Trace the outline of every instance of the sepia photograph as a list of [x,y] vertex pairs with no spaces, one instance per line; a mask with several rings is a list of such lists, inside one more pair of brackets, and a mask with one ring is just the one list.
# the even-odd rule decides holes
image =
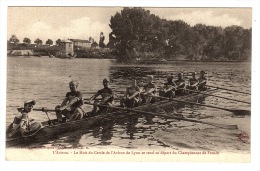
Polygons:
[[111,6],[12,6],[6,6],[6,36],[2,38],[6,48],[1,54],[6,60],[6,91],[5,120],[0,123],[5,125],[4,155],[6,161],[76,161],[177,162],[210,162],[233,163],[250,163],[252,156],[252,114],[252,94],[253,28],[253,8],[249,6],[245,7],[189,7]]

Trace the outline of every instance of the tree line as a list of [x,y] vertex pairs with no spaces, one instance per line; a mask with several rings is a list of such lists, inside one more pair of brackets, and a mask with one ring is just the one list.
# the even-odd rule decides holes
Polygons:
[[[9,38],[9,42],[15,43],[19,43],[20,41],[17,37],[16,35],[12,35],[10,39]],[[38,45],[42,45],[43,43],[44,42],[40,39],[39,38],[35,39],[34,43]],[[23,39],[23,43],[27,44],[31,44],[31,39],[26,37]],[[49,39],[44,43],[47,45],[53,45],[53,40]],[[61,41],[61,39],[57,39],[56,41],[56,45],[58,45]]]
[[117,12],[114,16],[111,17],[109,26],[113,30],[109,35],[109,42],[107,46],[114,49],[118,60],[125,62],[130,62],[138,58],[159,59],[157,58],[171,59],[175,59],[178,57],[183,56],[191,60],[251,60],[251,43],[252,29],[245,29],[242,27],[235,25],[223,28],[216,26],[209,26],[202,24],[197,24],[192,26],[181,20],[174,20],[176,21],[162,19],[155,15],[151,14],[149,10],[145,10],[141,8],[124,8],[121,12]]
[[[11,35],[11,36],[8,42],[11,43],[19,43],[20,41],[17,37],[16,35]],[[91,44],[92,47],[95,47],[99,45],[99,43],[98,45],[96,41],[93,41],[95,40],[91,37],[89,37],[89,41],[94,43]],[[31,44],[31,39],[26,37],[23,39],[23,43],[28,45]],[[35,39],[34,43],[38,45],[42,45],[43,43],[44,42],[40,39],[39,38]],[[45,43],[47,45],[53,45],[53,43],[54,43],[52,39],[48,39]],[[55,42],[58,47],[61,41],[61,39],[57,39]],[[102,46],[105,46],[103,43]]]

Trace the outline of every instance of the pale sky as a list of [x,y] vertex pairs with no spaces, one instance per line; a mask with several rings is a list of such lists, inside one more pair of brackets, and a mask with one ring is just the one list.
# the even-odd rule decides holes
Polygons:
[[[21,43],[25,37],[31,38],[32,44],[36,38],[42,39],[44,44],[48,38],[52,39],[55,42],[58,38],[63,39],[88,39],[91,35],[98,43],[100,32],[104,32],[106,44],[108,41],[108,35],[111,31],[109,25],[111,16],[113,16],[116,12],[120,12],[123,9],[119,7],[8,7],[8,19],[7,40],[11,37],[12,34],[16,34]],[[246,28],[252,28],[252,12],[251,8],[145,8],[155,15],[168,20],[182,20],[191,25],[192,26],[199,23],[207,25],[220,26],[225,27],[233,25],[237,25]]]

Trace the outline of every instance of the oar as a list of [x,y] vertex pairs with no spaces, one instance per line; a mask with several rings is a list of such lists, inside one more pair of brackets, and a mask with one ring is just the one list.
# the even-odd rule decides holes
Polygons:
[[[185,121],[198,123],[210,125],[215,126],[220,128],[229,129],[237,129],[237,125],[227,125],[215,123],[209,122],[207,122],[196,120],[184,118],[172,116],[167,115],[163,114],[148,112],[147,112],[133,109],[117,107],[105,105],[97,104],[97,106],[106,107],[113,109],[121,110],[124,111],[137,113],[151,115],[165,117],[172,119],[181,120]],[[92,105],[94,104],[86,103]]]
[[187,88],[188,91],[193,92],[200,94],[204,94],[204,95],[216,97],[221,98],[228,100],[230,100],[243,103],[250,104],[252,104],[250,102],[242,101],[238,100],[225,97],[211,94],[202,92],[200,91],[188,90]]
[[244,94],[251,95],[251,93],[243,92],[235,90],[233,90],[229,89],[216,86],[206,85],[209,87],[220,89],[229,91],[234,92],[240,93]]
[[178,99],[164,97],[158,96],[151,96],[153,97],[162,99],[166,100],[175,101],[181,103],[183,103],[195,105],[208,107],[213,108],[219,109],[231,112],[235,114],[236,115],[251,115],[251,111],[250,110],[246,110],[238,109],[239,110],[233,109],[223,108],[221,107],[209,105],[198,103],[191,102],[180,100],[176,100]]
[[[125,93],[125,91],[114,91],[115,94],[121,94]],[[93,94],[93,95],[97,93],[98,92],[81,92],[84,94]]]
[[45,108],[41,108],[43,109],[32,109],[36,111],[41,111],[46,113],[44,114],[46,114],[48,118],[48,122],[49,126],[53,125],[53,124],[49,117],[47,112],[50,111],[52,112],[56,110],[49,110]]
[[[91,98],[85,98],[82,100],[87,101],[91,100],[89,99]],[[96,98],[95,100],[101,101],[103,99],[101,98]],[[114,98],[114,100],[121,100],[121,98],[117,97],[118,98]]]
[[46,112],[44,111],[49,112],[55,112],[57,110],[44,108],[39,109],[35,108],[32,110],[37,111],[39,111]]

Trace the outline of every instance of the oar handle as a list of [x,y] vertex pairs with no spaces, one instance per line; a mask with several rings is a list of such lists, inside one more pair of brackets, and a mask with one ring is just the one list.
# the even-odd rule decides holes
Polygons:
[[38,109],[40,108],[35,108],[32,110],[36,111],[49,112],[55,112],[56,110],[44,108]]
[[219,89],[230,91],[233,92],[241,93],[244,94],[251,95],[251,93],[243,92],[235,90],[233,90],[229,89],[216,86],[208,85],[206,86]]

